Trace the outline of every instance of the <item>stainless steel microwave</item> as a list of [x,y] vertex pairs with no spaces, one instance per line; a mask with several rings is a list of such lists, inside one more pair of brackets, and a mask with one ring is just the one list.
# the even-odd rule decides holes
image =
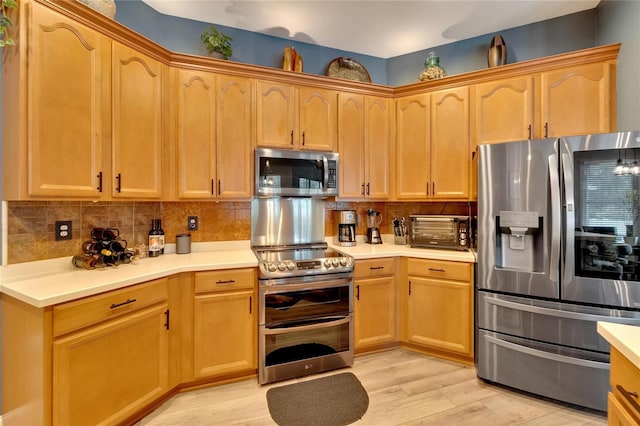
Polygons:
[[256,196],[300,196],[324,198],[338,195],[338,178],[339,154],[330,152],[302,151],[296,151],[276,149],[256,148],[255,155]]
[[443,249],[462,250],[469,250],[470,246],[470,218],[466,216],[415,215],[411,215],[409,225],[409,246],[414,247]]

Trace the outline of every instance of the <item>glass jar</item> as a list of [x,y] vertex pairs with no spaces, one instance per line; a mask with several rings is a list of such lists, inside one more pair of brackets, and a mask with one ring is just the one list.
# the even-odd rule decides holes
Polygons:
[[437,79],[441,78],[445,76],[445,71],[440,65],[439,58],[434,52],[430,52],[427,57],[425,61],[425,68],[420,75],[420,81],[425,81]]

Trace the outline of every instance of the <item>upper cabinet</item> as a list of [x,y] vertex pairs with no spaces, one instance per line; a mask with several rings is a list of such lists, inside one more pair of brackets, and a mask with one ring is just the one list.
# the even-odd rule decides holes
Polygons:
[[469,198],[471,155],[469,140],[469,91],[467,87],[459,87],[400,99],[396,101],[397,131],[396,194],[398,199],[407,200],[463,200]]
[[175,139],[175,147],[177,170],[175,196],[179,199],[247,199],[251,197],[251,177],[252,117],[251,111],[252,87],[251,80],[245,78],[216,75],[209,72],[184,69],[173,69],[173,93],[175,100],[172,104],[174,121],[172,134]]
[[168,70],[166,66],[143,54],[119,43],[114,42],[112,66],[113,79],[112,100],[112,197],[117,198],[162,198],[162,183],[164,139],[166,132],[164,128],[163,111],[164,107],[163,96],[165,90]]
[[257,81],[256,118],[257,146],[264,147],[300,150],[335,151],[337,140],[337,92],[333,90],[264,81]]
[[341,198],[360,199],[385,199],[389,198],[391,127],[391,103],[389,99],[343,92],[339,94],[338,111],[338,149],[341,161],[344,166],[340,168],[339,185],[339,193]]
[[593,63],[582,64],[550,71],[476,84],[473,88],[473,132],[475,145],[584,134],[602,133],[615,131],[615,61],[600,61]]
[[3,60],[3,199],[26,199],[48,197],[82,197],[101,198],[105,190],[102,177],[109,167],[102,149],[108,143],[110,111],[110,54],[111,44],[108,38],[37,3],[30,2],[21,5],[31,12],[21,11],[19,37],[27,40],[19,51],[17,47],[4,49]]

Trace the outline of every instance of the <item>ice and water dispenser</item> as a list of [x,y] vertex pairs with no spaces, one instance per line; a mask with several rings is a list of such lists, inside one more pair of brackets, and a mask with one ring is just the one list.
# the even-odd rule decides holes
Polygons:
[[544,259],[543,218],[536,211],[500,211],[500,215],[496,217],[496,267],[531,272],[544,272]]

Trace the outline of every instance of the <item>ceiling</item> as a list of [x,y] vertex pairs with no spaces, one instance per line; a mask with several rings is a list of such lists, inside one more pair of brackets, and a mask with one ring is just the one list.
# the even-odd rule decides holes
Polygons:
[[261,0],[256,1],[244,0],[142,0],[160,13],[241,29],[382,58],[389,58],[449,43],[586,10],[596,7],[600,0],[487,0],[475,1],[451,0],[379,1],[305,0],[283,1]]

